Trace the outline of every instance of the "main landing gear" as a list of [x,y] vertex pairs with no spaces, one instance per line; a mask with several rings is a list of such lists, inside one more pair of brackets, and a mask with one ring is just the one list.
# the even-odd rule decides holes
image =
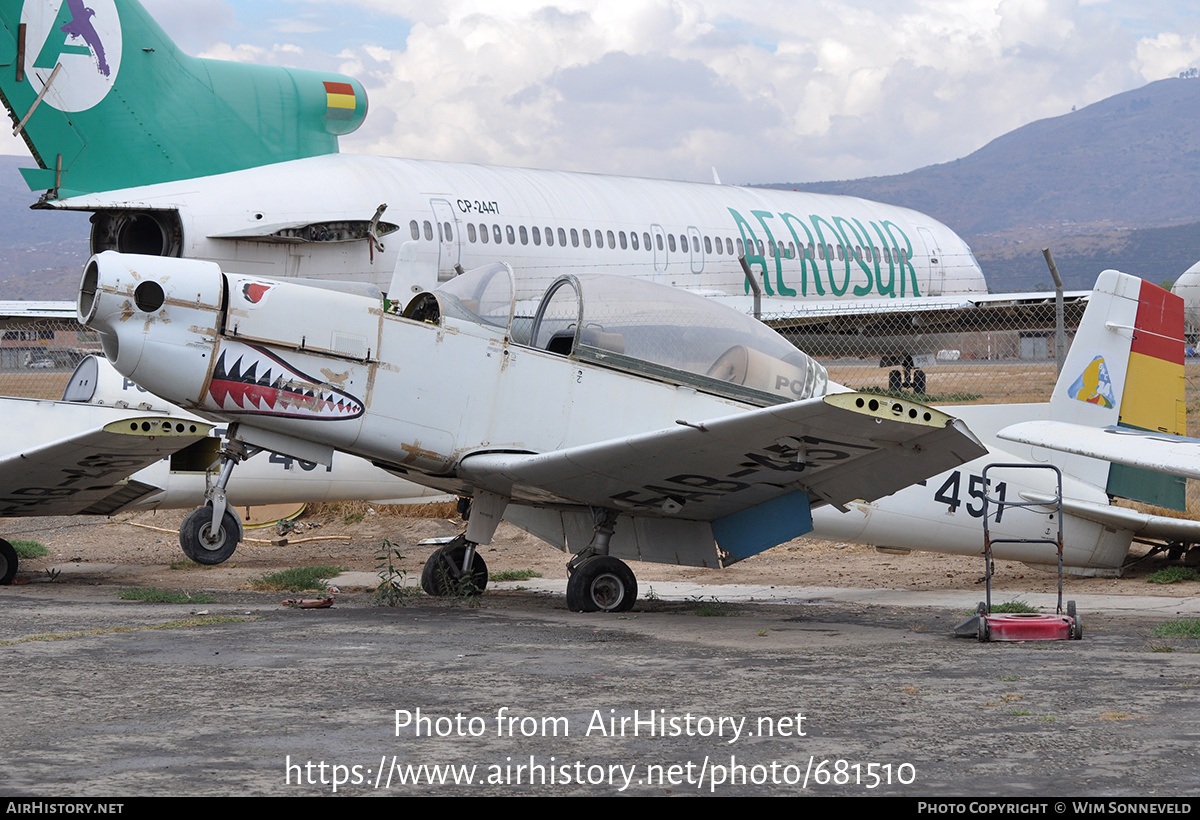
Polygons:
[[909,389],[915,394],[924,395],[926,391],[926,372],[920,369],[914,369],[914,362],[911,355],[906,355],[902,357],[884,357],[880,363],[880,367],[893,367],[898,365],[903,368],[903,373],[899,370],[893,370],[889,371],[888,388],[889,392],[898,392]]
[[[485,590],[488,580],[486,564],[477,551],[477,545],[490,543],[508,502],[506,497],[481,491],[476,493],[469,507],[468,526],[465,532],[446,543],[431,555],[424,566],[421,576],[421,587],[430,596],[477,595]],[[569,610],[577,612],[624,612],[632,609],[637,597],[637,582],[633,572],[626,563],[607,554],[618,513],[596,508],[593,512],[595,523],[592,542],[568,562],[567,603]]]
[[481,594],[487,588],[488,572],[484,559],[476,553],[477,544],[468,541],[465,534],[461,534],[432,554],[424,566],[421,576],[421,586],[426,593],[434,597],[463,596],[469,597]]
[[221,452],[219,475],[216,484],[205,492],[208,504],[193,511],[186,516],[180,529],[180,544],[185,554],[198,564],[213,565],[222,563],[232,556],[243,536],[242,525],[237,515],[227,509],[226,488],[235,465],[259,451],[232,437],[226,441]]
[[468,522],[466,531],[453,539],[432,554],[424,566],[421,576],[421,586],[426,593],[434,597],[479,595],[485,590],[488,580],[488,573],[485,561],[477,552],[478,545],[490,543],[508,502],[507,497],[479,490],[464,511],[460,502],[460,511]]
[[569,610],[579,612],[624,612],[631,609],[637,598],[637,583],[634,574],[626,563],[609,555],[609,543],[614,530],[617,515],[610,510],[594,510],[595,527],[592,542],[568,563],[567,603]]

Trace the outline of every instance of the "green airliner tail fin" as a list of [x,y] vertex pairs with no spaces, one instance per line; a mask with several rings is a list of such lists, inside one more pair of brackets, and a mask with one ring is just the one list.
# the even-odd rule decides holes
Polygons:
[[194,58],[182,53],[137,0],[0,0],[0,97],[40,167],[22,171],[32,190],[47,189],[51,198],[205,176],[338,151],[338,136],[355,131],[367,114],[366,92],[358,81],[339,74]]

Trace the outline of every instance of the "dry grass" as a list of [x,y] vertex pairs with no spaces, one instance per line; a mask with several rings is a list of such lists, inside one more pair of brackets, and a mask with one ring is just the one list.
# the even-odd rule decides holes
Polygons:
[[332,520],[361,519],[368,515],[373,515],[396,518],[414,518],[455,520],[459,518],[455,501],[448,502],[404,505],[382,505],[361,501],[316,503],[308,505],[304,517],[319,520]]

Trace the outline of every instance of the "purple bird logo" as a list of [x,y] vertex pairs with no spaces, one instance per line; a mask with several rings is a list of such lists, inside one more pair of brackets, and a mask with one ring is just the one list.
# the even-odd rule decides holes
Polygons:
[[110,76],[110,68],[107,62],[104,47],[100,37],[91,20],[95,15],[94,9],[85,6],[82,0],[65,0],[72,19],[61,26],[60,30],[72,38],[82,39],[97,59],[99,73],[106,77]]

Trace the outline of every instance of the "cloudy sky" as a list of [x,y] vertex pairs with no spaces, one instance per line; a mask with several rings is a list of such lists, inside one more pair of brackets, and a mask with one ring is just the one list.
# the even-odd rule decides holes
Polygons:
[[[195,55],[342,71],[359,79],[369,91],[371,110],[364,127],[342,141],[343,151],[708,181],[714,165],[725,183],[825,180],[897,173],[963,156],[1017,126],[1200,66],[1200,4],[1183,0],[752,0],[492,0],[143,0],[180,47]],[[0,145],[2,153],[25,153],[12,139]]]

